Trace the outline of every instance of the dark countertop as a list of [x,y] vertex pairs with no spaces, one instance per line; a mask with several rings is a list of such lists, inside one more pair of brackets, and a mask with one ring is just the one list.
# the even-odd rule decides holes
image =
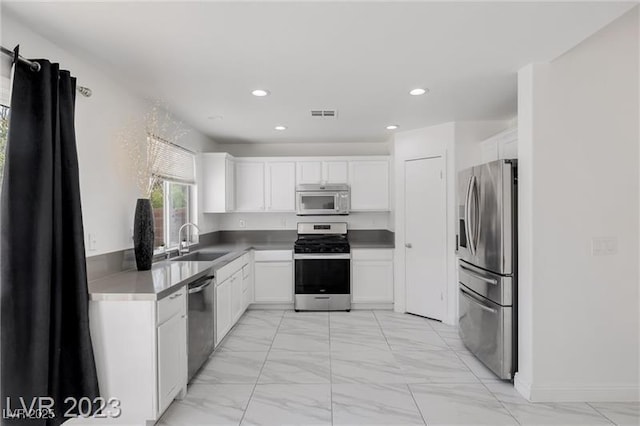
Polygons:
[[[202,252],[228,252],[224,256],[209,262],[197,261],[165,260],[153,263],[151,271],[127,270],[89,281],[90,300],[95,301],[114,300],[144,300],[149,301],[160,300],[178,290],[193,281],[226,265],[251,249],[258,250],[292,250],[295,238],[295,233],[277,241],[247,241],[247,238],[233,238],[237,241],[219,241],[211,242],[195,250]],[[393,234],[388,231],[350,231],[349,238],[352,249],[371,248],[394,248]]]

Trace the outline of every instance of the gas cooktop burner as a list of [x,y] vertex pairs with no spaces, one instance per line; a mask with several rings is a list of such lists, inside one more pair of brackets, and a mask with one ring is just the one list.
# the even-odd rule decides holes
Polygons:
[[[294,253],[350,253],[350,248],[346,234],[338,233],[329,233],[333,230],[318,227],[317,224],[314,228],[310,223],[305,227],[299,227],[299,231],[298,238],[295,243],[294,248]],[[304,230],[313,232],[315,233],[304,233]],[[346,226],[343,231],[346,232]]]

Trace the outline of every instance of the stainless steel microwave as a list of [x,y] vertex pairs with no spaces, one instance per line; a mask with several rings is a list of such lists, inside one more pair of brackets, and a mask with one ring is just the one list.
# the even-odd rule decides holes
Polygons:
[[297,215],[348,215],[350,206],[350,191],[348,184],[302,184],[296,186],[296,197]]

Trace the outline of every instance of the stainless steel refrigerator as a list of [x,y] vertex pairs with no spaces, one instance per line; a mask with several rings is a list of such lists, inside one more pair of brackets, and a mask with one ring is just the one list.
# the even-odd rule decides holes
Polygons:
[[517,367],[517,160],[498,160],[459,172],[457,185],[458,213],[457,248],[459,259],[458,275],[459,279],[459,334],[465,345],[476,357],[502,379],[512,379]]

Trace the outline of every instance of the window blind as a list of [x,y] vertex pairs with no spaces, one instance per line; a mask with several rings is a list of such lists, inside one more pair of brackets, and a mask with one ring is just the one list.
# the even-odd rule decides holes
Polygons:
[[153,174],[163,179],[183,183],[192,184],[196,184],[195,173],[195,156],[191,151],[169,142],[163,140],[154,136],[148,136],[150,155],[156,156],[153,165]]

